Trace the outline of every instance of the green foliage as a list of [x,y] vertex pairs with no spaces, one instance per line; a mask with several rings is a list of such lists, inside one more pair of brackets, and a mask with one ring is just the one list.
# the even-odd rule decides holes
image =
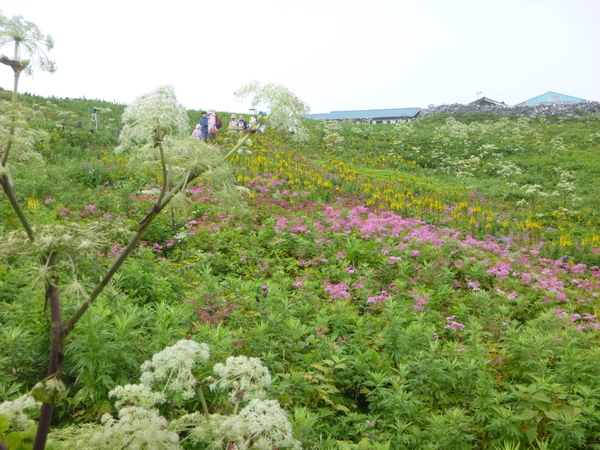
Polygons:
[[[541,121],[479,117],[431,117],[396,126],[341,123],[334,127],[308,123],[314,138],[306,145],[285,140],[280,133],[266,133],[234,162],[237,185],[247,188],[240,209],[225,208],[206,182],[194,185],[174,208],[160,215],[149,227],[144,239],[75,329],[66,348],[65,382],[70,392],[58,408],[57,434],[79,423],[82,435],[101,431],[96,417],[116,411],[108,394],[114,387],[139,381],[139,364],[166,346],[187,338],[210,345],[212,363],[233,356],[259,357],[274,377],[267,393],[286,409],[296,437],[306,449],[593,448],[600,429],[600,395],[595,383],[600,366],[596,324],[598,242],[595,189],[597,166],[597,121]],[[130,233],[153,206],[161,171],[130,166],[129,156],[116,156],[109,140],[99,148],[81,132],[54,131],[63,110],[79,111],[75,101],[53,102],[60,106],[41,109],[34,128],[50,131],[51,139],[39,150],[45,163],[34,180],[18,167],[13,177],[36,230],[58,223],[65,232],[103,218],[122,233],[106,232],[103,244],[85,257],[71,246],[59,246],[72,255],[79,284],[86,287],[96,282],[119,254]],[[10,399],[45,376],[48,324],[43,315],[43,292],[30,284],[31,274],[44,275],[35,255],[28,256],[40,243],[36,241],[0,264],[0,349],[0,395]],[[203,407],[199,399],[157,406],[157,410],[186,437],[182,447],[207,446],[215,441],[214,427],[200,430],[192,437],[181,418]],[[227,416],[235,407],[224,393],[202,388],[211,415]],[[0,247],[19,224],[4,202],[0,204]],[[84,301],[71,284],[62,306],[68,315]],[[195,375],[200,382],[212,374],[210,367],[197,367]],[[72,279],[72,264],[60,267],[61,280]],[[84,116],[95,102],[85,100]],[[213,146],[211,159],[221,154]]]

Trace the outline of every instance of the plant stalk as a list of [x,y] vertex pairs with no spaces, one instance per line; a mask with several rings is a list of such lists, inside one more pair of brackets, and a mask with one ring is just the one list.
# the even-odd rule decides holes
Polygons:
[[[63,347],[64,343],[62,336],[63,323],[60,298],[60,294],[58,289],[59,281],[58,275],[54,274],[46,283],[46,298],[50,305],[51,317],[51,347],[47,375],[56,375],[59,380],[62,375],[63,369],[64,351]],[[35,440],[33,450],[43,450],[46,445],[47,437],[49,433],[54,407],[54,403],[43,403],[42,406]],[[48,258],[48,265],[51,270],[55,268],[57,256],[54,252]]]
[[0,179],[3,189],[28,236],[30,240],[33,240],[33,231],[23,211],[18,202],[7,167],[8,159],[12,146],[14,138],[16,126],[16,117],[17,99],[18,85],[21,71],[24,69],[22,65],[18,60],[19,50],[18,41],[15,44],[15,60],[10,60],[5,57],[2,58],[2,63],[9,65],[13,68],[14,74],[14,82],[12,95],[11,114],[11,122],[9,135],[1,162],[2,167],[6,172]]
[[209,414],[209,413],[208,409],[202,389],[203,383],[199,383],[197,389],[198,394],[201,402],[204,414],[208,420]]
[[224,160],[226,160],[230,159],[239,148],[249,139],[250,135],[251,134],[246,134],[238,143],[233,149],[228,152],[224,158]]
[[9,176],[6,174],[0,177],[0,182],[2,185],[3,190],[8,198],[10,203],[18,217],[30,240],[33,241],[34,236],[34,232],[27,219],[22,209],[19,204]]

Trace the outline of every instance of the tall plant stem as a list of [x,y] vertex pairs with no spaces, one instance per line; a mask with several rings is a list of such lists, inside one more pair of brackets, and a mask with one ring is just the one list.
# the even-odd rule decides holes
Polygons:
[[[47,375],[55,375],[59,380],[62,375],[64,354],[62,334],[63,324],[60,295],[58,288],[59,282],[58,275],[53,275],[46,283],[46,298],[49,303],[51,315],[51,344],[49,361]],[[42,406],[35,440],[33,450],[44,450],[48,436],[54,408],[54,403],[43,403]],[[55,267],[57,255],[53,252],[48,258],[48,266],[52,272]]]
[[12,67],[14,73],[14,77],[12,97],[12,110],[11,119],[10,136],[7,142],[7,145],[2,160],[2,167],[6,167],[9,155],[12,145],[14,137],[16,122],[16,117],[17,97],[20,74],[24,68],[22,64],[19,60],[19,42],[15,41],[14,59],[11,60],[3,56],[1,62]]
[[17,215],[30,240],[33,240],[34,236],[34,232],[27,219],[22,209],[19,204],[9,176],[5,174],[0,177],[0,182],[4,191],[10,202],[13,209]]
[[161,140],[156,144],[159,145],[160,155],[162,168],[163,178],[163,183],[159,197],[156,203],[160,203],[164,197],[167,191],[169,183],[169,176],[165,160],[163,147]]
[[1,165],[4,173],[0,178],[3,190],[7,196],[15,213],[16,213],[30,240],[33,240],[34,232],[18,202],[17,198],[12,185],[12,181],[7,168],[8,158],[13,144],[16,126],[16,118],[17,98],[18,86],[20,74],[23,69],[22,65],[18,60],[18,42],[16,42],[15,49],[15,60],[10,60],[5,57],[2,58],[2,63],[9,65],[13,68],[14,74],[14,82],[12,95],[11,120],[9,135],[2,157]]
[[246,134],[238,143],[233,149],[228,152],[224,158],[225,160],[229,160],[235,153],[238,149],[242,147],[247,140],[249,139],[250,135],[251,134]]
[[201,402],[204,414],[208,420],[209,417],[209,413],[208,409],[203,392],[203,384],[205,383],[199,383],[197,387],[198,396],[200,397]]

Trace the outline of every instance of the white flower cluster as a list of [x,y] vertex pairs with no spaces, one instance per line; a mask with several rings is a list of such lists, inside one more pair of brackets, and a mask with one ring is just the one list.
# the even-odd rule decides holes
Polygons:
[[484,164],[483,158],[480,156],[472,155],[468,158],[450,157],[443,157],[441,164],[441,169],[448,172],[454,172],[459,177],[469,177],[473,176],[473,172],[481,165]]
[[140,378],[140,382],[146,385],[151,386],[156,383],[166,383],[164,390],[173,393],[181,394],[183,397],[188,399],[194,397],[197,381],[192,371],[196,364],[209,360],[209,348],[207,344],[200,344],[192,340],[183,339],[153,356],[152,360],[144,362],[141,367],[142,373]]
[[564,194],[574,192],[576,188],[574,183],[575,177],[572,171],[566,170],[561,168],[555,167],[554,170],[559,175],[560,179],[559,183],[555,186]]
[[239,356],[237,357],[229,357],[224,364],[218,363],[214,365],[213,372],[222,378],[210,386],[211,390],[218,388],[226,389],[230,389],[230,399],[234,404],[236,401],[236,395],[238,391],[244,391],[244,399],[264,398],[264,389],[271,385],[271,377],[267,368],[261,364],[260,358],[249,358],[245,356]]
[[138,98],[129,106],[125,110],[123,116],[124,127],[120,135],[121,143],[115,150],[119,152],[128,150],[143,146],[152,140],[156,132],[163,132],[169,135],[188,135],[189,119],[186,109],[177,100],[172,86],[166,85],[158,88],[154,91]]
[[278,129],[283,132],[289,132],[291,126],[297,130],[292,138],[296,141],[301,141],[308,138],[309,134],[305,127],[301,125],[303,119],[310,111],[309,107],[293,93],[283,86],[271,83],[261,85],[257,82],[252,82],[235,92],[236,99],[244,99],[251,96],[253,107],[264,106],[269,112],[267,119],[267,123],[271,128]]
[[325,134],[324,139],[327,143],[327,146],[332,147],[344,141],[344,137],[340,134],[341,128],[341,123],[337,121],[328,121],[323,124],[323,130]]
[[535,185],[526,184],[520,188],[524,191],[525,194],[533,196],[548,196],[549,194],[542,191],[543,187],[543,186],[535,184]]
[[276,400],[265,400],[253,399],[245,408],[241,410],[239,415],[227,418],[218,429],[218,435],[222,436],[221,440],[228,443],[228,449],[245,450],[270,450],[274,448],[301,449],[300,443],[293,438],[292,427],[285,412]]
[[156,392],[152,391],[151,387],[145,384],[130,384],[123,386],[117,386],[109,392],[109,397],[115,397],[118,399],[115,403],[115,407],[119,409],[124,406],[133,406],[150,409],[155,405],[166,402],[167,398],[163,392]]
[[[275,400],[262,400],[264,389],[272,383],[268,369],[262,365],[260,359],[241,356],[228,358],[225,364],[215,364],[214,371],[221,379],[216,383],[211,384],[211,390],[217,387],[232,389],[230,399],[241,401],[240,391],[250,403],[235,416],[195,412],[178,417],[162,416],[154,405],[166,402],[168,393],[180,395],[187,399],[195,394],[196,380],[192,372],[195,365],[209,359],[209,349],[207,345],[184,339],[156,354],[142,365],[141,384],[118,386],[108,394],[117,398],[115,405],[119,410],[117,418],[107,413],[101,418],[102,425],[88,425],[69,427],[54,431],[49,437],[50,446],[57,449],[72,450],[87,448],[110,450],[119,448],[137,450],[170,450],[181,449],[179,433],[186,433],[185,440],[195,448],[206,448],[238,450],[270,450],[274,448],[301,449],[301,444],[293,438],[292,428],[286,413]],[[154,392],[152,388],[156,383],[162,392]],[[10,408],[5,403],[1,405],[9,412]]]
[[26,394],[12,401],[6,401],[0,404],[0,415],[5,415],[9,417],[11,424],[11,429],[14,431],[19,431],[24,430],[34,423],[25,412],[27,410],[39,410],[41,406],[41,403],[36,401],[30,394]]
[[509,179],[517,176],[522,174],[522,170],[515,164],[511,162],[507,162],[501,161],[503,162],[499,162],[493,166],[496,171],[496,174],[505,179]]
[[129,407],[119,410],[119,420],[115,419],[109,414],[103,415],[101,420],[104,426],[101,430],[92,434],[86,442],[87,448],[112,450],[122,448],[133,450],[180,450],[178,434],[167,429],[168,423],[164,417],[160,416],[158,411],[154,409],[150,410],[138,407]]

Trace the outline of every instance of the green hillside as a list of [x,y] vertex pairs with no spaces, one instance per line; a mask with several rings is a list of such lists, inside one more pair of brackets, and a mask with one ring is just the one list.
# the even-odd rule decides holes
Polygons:
[[[17,147],[9,165],[18,201],[35,234],[29,238],[5,193],[0,203],[0,400],[0,438],[10,448],[30,448],[38,417],[33,399],[27,416],[16,414],[12,403],[47,377],[49,345],[57,297],[66,323],[91,302],[64,342],[63,394],[56,396],[47,448],[208,448],[403,449],[598,449],[600,393],[597,389],[600,285],[599,176],[600,117],[533,119],[491,116],[432,116],[397,125],[307,122],[311,138],[297,143],[292,135],[273,130],[251,136],[227,164],[221,161],[242,136],[222,129],[214,146],[188,140],[199,111],[188,111],[189,134],[171,145],[159,138],[136,151],[115,152],[125,106],[95,100],[44,98],[21,94],[25,127],[15,135],[31,146]],[[144,234],[97,298],[94,293],[141,228]],[[4,105],[0,130],[5,144],[11,110]],[[100,126],[91,133],[89,125],[93,107],[99,108]],[[179,186],[186,186],[167,205],[160,202]],[[202,173],[189,184],[186,177]]]

